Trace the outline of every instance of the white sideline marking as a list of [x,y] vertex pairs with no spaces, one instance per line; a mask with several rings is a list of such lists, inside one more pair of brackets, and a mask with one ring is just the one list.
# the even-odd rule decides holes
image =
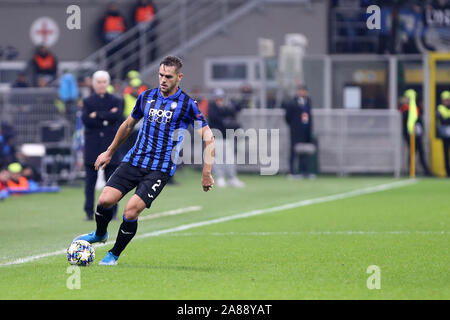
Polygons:
[[[176,209],[158,213],[145,215],[141,217],[139,217],[139,221],[161,218],[162,217],[176,215],[188,212],[198,211],[203,208],[200,206],[190,206],[192,207],[180,208]],[[21,264],[47,257],[53,256],[66,253],[66,249],[61,249],[63,250],[59,250],[47,253],[21,258],[8,262],[4,263],[0,263],[0,267],[5,266],[17,264]],[[94,244],[94,247],[98,247],[106,245],[109,245],[115,241],[110,241],[103,244]]]
[[192,207],[181,208],[167,211],[159,213],[144,215],[139,217],[139,221],[143,221],[153,219],[160,218],[162,217],[176,215],[184,213],[196,211],[199,211],[203,208],[200,206],[190,206]]
[[291,235],[412,235],[410,234],[419,235],[446,235],[450,234],[450,232],[444,231],[308,231],[290,232],[288,231],[284,232],[279,232],[226,232],[222,233],[218,232],[202,233],[203,232],[191,233],[180,233],[168,234],[164,236],[171,237],[178,237],[201,236],[268,236]]
[[[264,209],[253,210],[248,212],[223,217],[215,219],[208,220],[182,225],[175,227],[151,232],[136,236],[135,239],[142,239],[144,238],[158,236],[169,233],[177,232],[190,229],[229,221],[263,214],[295,208],[316,204],[354,197],[361,195],[384,191],[413,184],[418,181],[415,179],[410,179],[368,187],[361,189],[342,193],[328,196],[305,200]],[[25,263],[39,259],[65,253],[67,249],[21,258],[0,264],[0,267]],[[115,241],[109,241],[103,244],[95,244],[94,247],[99,247],[113,244]]]

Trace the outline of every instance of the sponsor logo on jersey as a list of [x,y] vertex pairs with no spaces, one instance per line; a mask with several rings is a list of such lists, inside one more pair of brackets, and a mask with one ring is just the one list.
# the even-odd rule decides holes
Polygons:
[[152,108],[149,110],[148,121],[150,122],[163,123],[167,123],[171,121],[172,116],[173,112],[169,110],[160,110]]

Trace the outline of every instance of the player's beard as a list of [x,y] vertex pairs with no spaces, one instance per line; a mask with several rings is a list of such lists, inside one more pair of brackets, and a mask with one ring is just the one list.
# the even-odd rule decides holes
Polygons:
[[169,87],[165,87],[161,86],[161,92],[166,95],[167,95],[167,94],[170,90],[170,88]]
[[175,83],[175,84],[171,86],[167,85],[166,88],[163,88],[161,85],[160,88],[161,92],[165,95],[167,95],[173,92],[177,86],[177,83]]

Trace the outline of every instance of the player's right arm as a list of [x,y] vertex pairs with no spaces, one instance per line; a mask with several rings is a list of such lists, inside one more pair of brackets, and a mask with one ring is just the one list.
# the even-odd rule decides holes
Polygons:
[[130,115],[121,125],[118,130],[111,144],[107,149],[107,150],[99,155],[94,165],[96,170],[100,168],[104,169],[108,165],[112,158],[112,157],[120,145],[130,136],[133,131],[135,126],[139,121],[139,119],[135,119]]

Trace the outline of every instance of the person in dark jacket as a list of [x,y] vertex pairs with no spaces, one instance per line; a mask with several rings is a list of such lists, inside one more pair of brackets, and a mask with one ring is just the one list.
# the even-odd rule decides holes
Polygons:
[[[88,97],[83,100],[82,117],[82,121],[84,125],[85,144],[84,153],[84,163],[86,175],[85,182],[85,201],[84,208],[87,220],[93,220],[95,187],[97,179],[97,172],[95,169],[94,164],[99,154],[105,150],[111,144],[118,129],[122,121],[123,108],[123,100],[106,92],[111,78],[107,72],[102,70],[94,73],[93,78],[93,82],[94,94]],[[108,180],[119,164],[121,159],[117,152],[111,161],[109,166],[105,168],[105,179]],[[116,207],[114,211],[114,216],[117,209]]]
[[124,33],[125,33],[127,29],[127,25],[124,16],[120,12],[117,3],[113,2],[108,5],[107,10],[99,25],[100,29],[100,36],[104,44],[106,44],[114,40],[119,37]]
[[236,162],[234,158],[231,164],[226,158],[227,155],[234,155],[234,142],[226,137],[226,130],[229,129],[237,130],[240,126],[236,118],[237,114],[240,110],[240,106],[227,105],[225,102],[225,93],[223,89],[219,88],[214,91],[214,99],[209,103],[208,114],[208,120],[210,128],[220,131],[220,136],[215,136],[216,152],[215,162],[213,167],[213,171],[216,177],[216,185],[219,187],[226,187],[227,185],[225,178],[228,178],[228,185],[239,188],[244,187],[244,183],[238,179],[235,164]]
[[[123,35],[125,34],[128,29],[127,23],[125,18],[120,12],[118,4],[112,1],[108,6],[106,11],[99,24],[99,35],[104,45],[109,44],[115,40],[119,39]],[[115,67],[128,57],[123,52],[128,42],[120,40],[114,44],[109,45],[105,53],[107,62],[106,68],[110,71],[112,78],[123,78],[124,69]]]
[[16,135],[14,128],[8,123],[4,121],[0,121],[0,168],[14,162],[17,162],[16,149],[14,139]]
[[30,84],[28,82],[27,78],[26,73],[21,71],[17,75],[17,77],[15,81],[12,85],[12,88],[26,88],[30,87]]
[[38,86],[38,79],[44,77],[48,83],[56,79],[57,73],[58,61],[55,55],[51,52],[49,50],[45,45],[38,46],[34,55],[31,61],[31,67],[33,78],[33,82],[35,86]]
[[295,145],[299,143],[306,143],[311,144],[313,143],[312,134],[312,124],[311,103],[306,86],[299,86],[296,96],[285,104],[285,119],[290,129],[290,156],[289,160],[290,176],[294,177],[298,177],[299,173],[307,175],[311,178],[314,177],[309,167],[308,155],[304,154],[298,154],[295,150]]

